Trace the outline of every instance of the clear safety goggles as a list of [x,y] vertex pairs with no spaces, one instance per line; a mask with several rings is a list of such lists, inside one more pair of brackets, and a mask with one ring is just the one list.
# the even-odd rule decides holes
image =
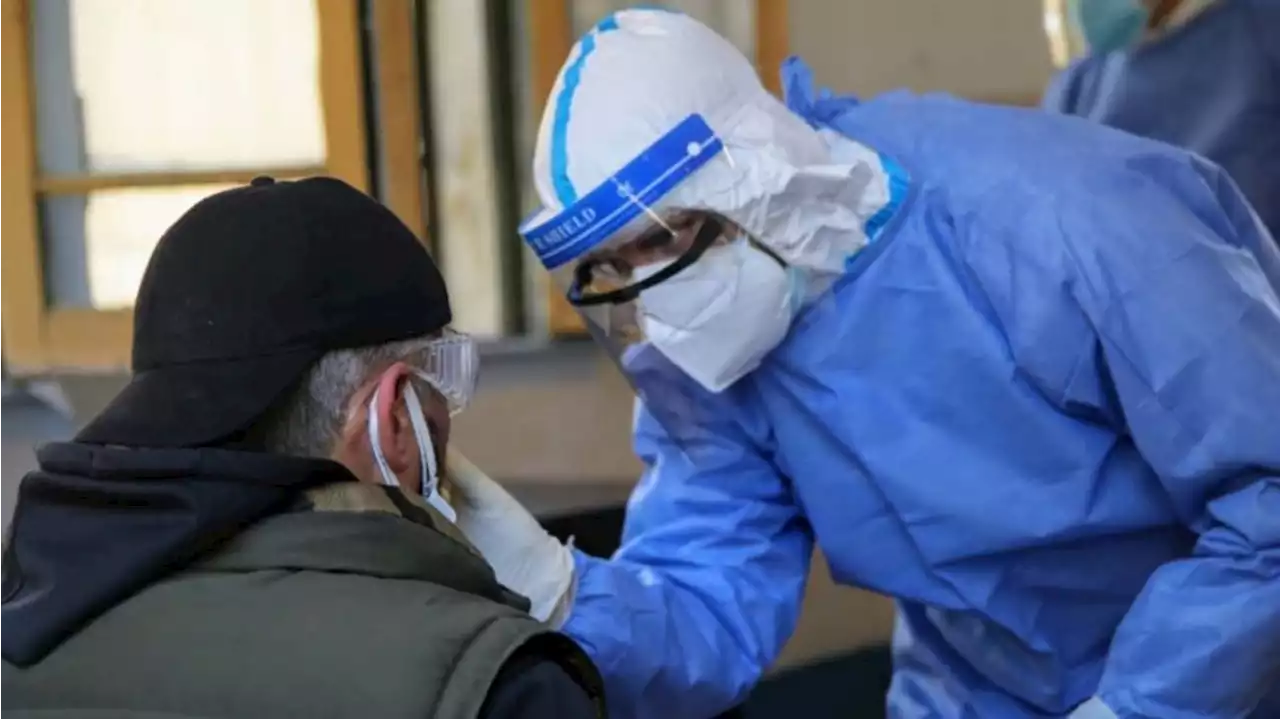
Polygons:
[[[697,182],[696,195],[712,193],[733,175],[732,160],[722,140],[700,115],[691,115],[608,178],[579,197],[567,197],[563,211],[544,210],[523,223],[520,232],[582,318],[587,330],[615,361],[650,411],[664,424],[673,438],[682,434],[677,424],[697,417],[696,399],[685,395],[670,383],[654,383],[651,373],[638,371],[637,353],[643,353],[647,320],[657,316],[657,300],[663,299],[662,323],[670,329],[694,331],[705,314],[702,310],[737,292],[748,292],[752,289],[724,283],[724,277],[737,277],[733,265],[742,261],[741,245],[749,244],[781,263],[771,251],[746,236],[730,221],[709,211],[677,205],[671,193]],[[678,285],[679,302],[668,301],[672,289]],[[717,272],[706,272],[713,262]]]
[[446,329],[439,338],[434,339],[424,348],[407,360],[415,376],[428,384],[442,396],[446,402],[451,415],[455,415],[465,409],[471,402],[477,382],[479,370],[479,354],[473,339],[468,334]]
[[[754,273],[745,265],[751,261],[768,263],[784,270],[788,265],[770,248],[738,229],[733,223],[711,212],[678,210],[645,217],[640,230],[612,240],[553,274],[564,288],[567,301],[576,309],[594,335],[619,358],[632,346],[652,339],[651,330],[666,334],[698,332],[724,306],[741,306],[739,294],[759,291],[751,282]],[[741,322],[748,323],[752,319],[743,315]]]

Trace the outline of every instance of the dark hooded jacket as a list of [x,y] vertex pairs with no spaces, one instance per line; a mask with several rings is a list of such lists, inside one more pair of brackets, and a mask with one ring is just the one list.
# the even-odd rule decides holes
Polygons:
[[24,479],[4,553],[3,666],[4,709],[16,716],[253,716],[558,717],[603,716],[601,681],[578,646],[527,617],[527,601],[500,586],[487,564],[456,529],[400,490],[355,482],[345,468],[333,462],[218,449],[145,450],[56,443],[40,450],[41,469]]

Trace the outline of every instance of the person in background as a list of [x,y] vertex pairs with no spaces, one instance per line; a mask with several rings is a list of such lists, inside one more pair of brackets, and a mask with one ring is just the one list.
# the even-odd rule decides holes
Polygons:
[[1043,98],[1044,109],[1081,117],[1135,134],[1189,149],[1220,165],[1236,182],[1274,237],[1280,237],[1280,102],[1280,3],[1275,0],[1070,0],[1058,1],[1049,11],[1058,13],[1048,25],[1055,59],[1063,65],[1072,54],[1083,54],[1052,81]]
[[390,211],[338,179],[318,178],[284,183],[261,177],[251,185],[215,194],[192,207],[158,241],[136,302],[132,380],[73,441],[40,449],[40,469],[25,478],[3,555],[3,708],[16,716],[439,717],[582,719],[604,715],[598,675],[578,646],[529,617],[527,600],[500,586],[491,569],[455,526],[444,488],[451,415],[467,406],[479,366],[471,339],[448,328],[452,312],[443,279],[423,246]]
[[794,628],[816,542],[836,580],[897,598],[889,715],[902,719],[1275,718],[1280,710],[1280,251],[1230,178],[1215,165],[1182,149],[1070,117],[901,91],[862,101],[818,89],[798,58],[784,64],[782,101],[764,90],[751,63],[725,39],[687,15],[637,8],[608,16],[575,45],[546,104],[532,168],[543,209],[523,224],[522,235],[635,386],[634,448],[647,467],[629,502],[622,547],[611,559],[590,556],[549,538],[503,488],[470,468],[455,473],[459,524],[509,586],[532,598],[534,612],[579,641],[604,673],[612,711],[629,717],[705,717],[740,700],[773,662]]

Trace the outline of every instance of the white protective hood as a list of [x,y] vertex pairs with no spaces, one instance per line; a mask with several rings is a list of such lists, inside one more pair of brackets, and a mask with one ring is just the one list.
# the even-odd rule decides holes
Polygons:
[[540,127],[533,166],[534,183],[547,213],[556,212],[599,185],[691,114],[701,114],[723,141],[728,162],[711,163],[691,176],[658,203],[658,208],[710,209],[733,221],[793,265],[823,274],[843,272],[846,261],[867,243],[863,225],[889,200],[889,179],[876,152],[830,133],[820,133],[764,89],[750,62],[725,39],[689,16],[657,8],[620,11],[605,19],[575,45],[553,88]]

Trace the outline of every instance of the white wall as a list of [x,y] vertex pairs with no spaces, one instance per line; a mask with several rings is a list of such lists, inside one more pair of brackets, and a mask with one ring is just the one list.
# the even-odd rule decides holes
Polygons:
[[794,0],[790,1],[790,49],[805,58],[813,68],[818,81],[835,89],[865,96],[904,87],[919,91],[945,91],[977,99],[1004,101],[1037,100],[1053,70],[1042,22],[1042,3],[1032,0]]

